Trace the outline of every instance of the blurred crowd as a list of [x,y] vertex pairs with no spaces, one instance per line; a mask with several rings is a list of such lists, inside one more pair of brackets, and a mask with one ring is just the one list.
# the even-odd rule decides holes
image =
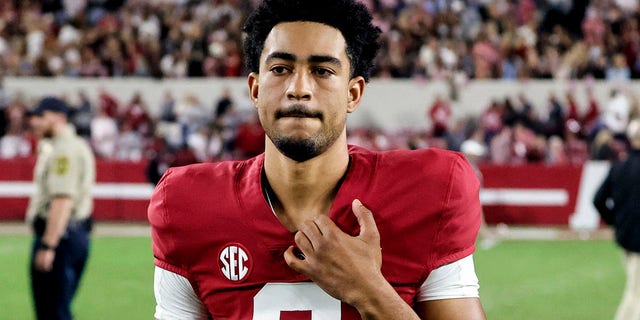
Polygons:
[[[624,89],[612,89],[606,101],[598,101],[589,88],[584,94],[586,99],[576,99],[576,92],[569,90],[561,96],[550,91],[545,106],[534,106],[525,94],[521,93],[516,97],[494,98],[480,115],[454,121],[449,102],[441,97],[435,98],[428,111],[431,127],[424,135],[424,139],[415,139],[420,147],[431,146],[461,151],[477,162],[484,162],[502,165],[513,165],[531,163],[537,163],[553,165],[581,164],[588,160],[600,160],[615,161],[625,158],[629,149],[629,143],[626,136],[627,125],[631,119],[640,117],[640,105],[636,95]],[[582,106],[578,104],[579,100],[586,101],[586,105]]]
[[[638,1],[632,0],[360,0],[369,7],[382,31],[382,50],[376,62],[375,77],[448,79],[454,82],[463,82],[469,79],[584,78],[623,80],[640,77],[640,38]],[[140,0],[1,0],[0,5],[0,68],[6,75],[25,76],[118,77],[122,76],[165,77],[234,77],[246,74],[241,47],[242,22],[259,0],[156,0],[152,1]]]
[[[161,105],[157,107],[161,114],[155,116],[149,111],[150,107],[141,93],[136,93],[127,101],[121,101],[118,95],[101,88],[96,99],[92,99],[83,91],[79,91],[76,97],[60,97],[70,105],[69,121],[74,125],[77,132],[90,143],[98,159],[122,161],[144,161],[151,160],[161,174],[168,166],[177,166],[199,162],[248,158],[260,154],[264,149],[264,132],[253,109],[239,109],[227,91],[210,105],[202,101],[195,95],[187,95],[177,99],[169,89],[165,92]],[[29,126],[29,111],[36,102],[19,93],[0,111],[0,159],[25,158],[36,156],[37,138]],[[0,101],[4,94],[0,87]]]
[[[348,142],[376,150],[438,148],[461,151],[478,162],[506,165],[540,163],[553,165],[566,164],[581,164],[588,160],[616,160],[624,158],[629,146],[624,133],[629,120],[640,116],[640,108],[637,97],[631,92],[621,89],[612,89],[609,97],[604,101],[598,101],[588,89],[579,100],[575,95],[580,94],[570,90],[560,96],[551,91],[545,105],[533,105],[524,92],[515,97],[495,97],[480,114],[463,118],[455,117],[450,101],[446,97],[437,96],[425,106],[415,106],[426,110],[423,128],[391,131],[375,127],[349,127]],[[176,98],[171,90],[165,91],[161,106],[149,106],[140,92],[127,101],[121,101],[117,95],[100,88],[97,98],[92,100],[85,91],[79,91],[76,97],[64,97],[72,108],[71,121],[79,133],[89,141],[98,158],[120,161],[150,161],[156,172],[150,172],[156,181],[167,167],[199,162],[249,158],[261,153],[264,148],[264,132],[253,108],[245,106],[239,108],[229,92],[225,92],[214,101],[201,101],[195,94]],[[19,94],[12,98],[0,114],[0,158],[20,158],[35,156],[36,138],[28,126],[28,113],[34,102]],[[156,115],[149,112],[151,107],[160,112]],[[4,95],[0,84],[0,102]],[[587,101],[587,105],[578,105],[578,101]]]

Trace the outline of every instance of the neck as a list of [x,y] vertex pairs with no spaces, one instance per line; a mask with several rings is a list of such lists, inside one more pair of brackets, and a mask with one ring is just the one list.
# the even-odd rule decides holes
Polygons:
[[265,154],[265,162],[264,167],[267,184],[271,190],[270,198],[275,213],[285,227],[292,231],[297,230],[300,223],[321,214],[328,214],[342,179],[348,169],[349,157],[345,135],[343,135],[326,151],[322,154],[304,162],[297,162],[281,154],[271,141],[267,139]]
[[52,127],[52,133],[54,137],[57,136],[65,130],[66,126],[66,122],[56,122]]

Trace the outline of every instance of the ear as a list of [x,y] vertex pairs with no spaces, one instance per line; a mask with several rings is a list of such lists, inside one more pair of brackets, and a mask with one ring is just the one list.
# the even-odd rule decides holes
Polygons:
[[347,112],[351,113],[355,111],[359,105],[361,99],[364,92],[365,84],[365,79],[361,76],[357,76],[349,81],[349,90]]
[[248,84],[250,96],[250,98],[255,109],[256,107],[257,109],[259,82],[259,74],[254,72],[251,72],[248,76]]

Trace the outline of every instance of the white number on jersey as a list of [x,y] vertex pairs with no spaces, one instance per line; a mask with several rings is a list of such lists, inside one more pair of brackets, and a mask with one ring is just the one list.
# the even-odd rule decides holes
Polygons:
[[303,283],[268,283],[258,292],[254,298],[254,320],[280,320],[281,311],[311,311],[311,320],[332,320],[341,318],[341,302],[329,295],[314,283],[307,282]]

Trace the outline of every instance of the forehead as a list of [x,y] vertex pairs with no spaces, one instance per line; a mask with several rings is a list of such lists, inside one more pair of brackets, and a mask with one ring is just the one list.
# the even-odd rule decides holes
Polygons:
[[337,29],[322,23],[303,21],[281,23],[274,26],[265,41],[264,47],[261,56],[261,62],[269,55],[275,52],[284,52],[293,54],[298,57],[305,58],[314,55],[332,56],[342,61],[347,62],[346,47],[346,42],[341,32]]

